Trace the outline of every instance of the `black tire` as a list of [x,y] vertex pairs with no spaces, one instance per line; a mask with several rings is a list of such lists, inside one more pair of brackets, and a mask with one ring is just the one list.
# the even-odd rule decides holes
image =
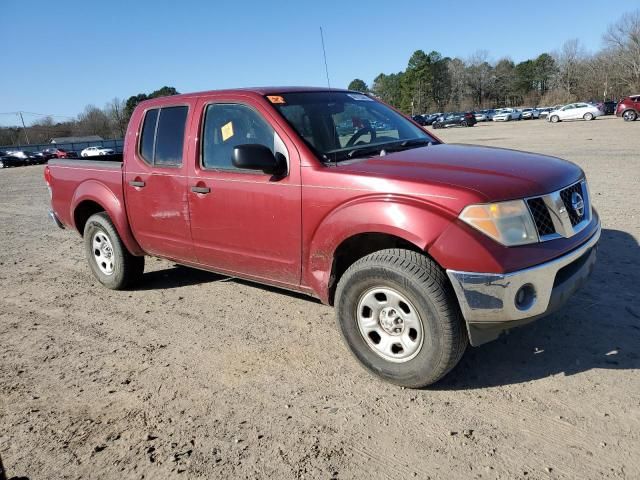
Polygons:
[[557,115],[553,115],[552,117],[551,115],[550,121],[553,123],[558,123],[560,119],[559,118]]
[[464,119],[461,123],[461,126],[466,127],[470,126],[469,125],[467,121],[465,120]]
[[624,121],[634,121],[636,120],[638,116],[636,112],[632,110],[627,110],[622,114]]
[[[87,260],[92,272],[99,282],[108,288],[115,290],[124,289],[134,284],[141,279],[144,269],[144,256],[133,256],[123,244],[111,220],[105,212],[92,215],[86,222],[83,235]],[[113,266],[112,273],[108,274],[104,273],[98,265],[93,246],[94,236],[99,232],[103,233],[109,240],[113,258]]]
[[[375,252],[359,260],[349,267],[338,282],[335,305],[338,326],[345,342],[353,354],[368,371],[394,384],[411,388],[420,388],[436,382],[448,373],[460,360],[468,343],[466,329],[452,288],[443,270],[432,260],[420,253],[401,249],[389,249]],[[368,344],[358,325],[358,306],[362,298],[374,288],[383,288],[395,290],[407,299],[417,311],[422,327],[422,343],[414,357],[400,363],[385,359]]]

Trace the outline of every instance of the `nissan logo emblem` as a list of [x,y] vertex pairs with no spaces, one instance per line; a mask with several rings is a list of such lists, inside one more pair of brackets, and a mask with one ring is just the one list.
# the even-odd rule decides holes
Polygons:
[[584,212],[584,204],[583,197],[577,192],[573,192],[571,196],[571,205],[576,214],[581,218],[583,216]]

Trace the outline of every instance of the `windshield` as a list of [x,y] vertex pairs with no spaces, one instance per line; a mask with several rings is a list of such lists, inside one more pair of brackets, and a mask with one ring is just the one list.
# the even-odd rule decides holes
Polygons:
[[427,145],[438,142],[423,130],[387,106],[365,95],[353,92],[327,92],[286,93],[276,96],[270,96],[273,105],[311,148],[323,162],[336,162],[347,159],[366,156],[383,155],[387,152]]

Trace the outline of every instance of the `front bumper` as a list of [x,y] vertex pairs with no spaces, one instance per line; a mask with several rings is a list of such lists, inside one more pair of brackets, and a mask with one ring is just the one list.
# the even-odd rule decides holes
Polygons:
[[592,271],[596,258],[596,248],[601,232],[599,223],[597,229],[588,241],[576,249],[561,257],[540,265],[505,274],[479,273],[447,270],[468,329],[470,343],[475,346],[495,339],[505,330],[527,323],[551,313],[564,305],[570,296],[584,284]]

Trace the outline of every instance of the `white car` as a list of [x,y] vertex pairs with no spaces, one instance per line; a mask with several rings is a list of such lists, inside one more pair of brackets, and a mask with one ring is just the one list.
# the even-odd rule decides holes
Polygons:
[[81,156],[84,157],[96,156],[105,155],[110,155],[115,153],[113,149],[95,146],[91,146],[86,148],[81,151]]
[[509,108],[505,108],[496,111],[495,115],[493,117],[493,121],[502,121],[521,120],[522,116],[521,112],[515,109]]
[[566,120],[572,120],[583,119],[589,121],[605,114],[598,107],[584,103],[572,103],[551,111],[547,117],[548,121],[555,123]]
[[540,116],[540,111],[534,108],[525,108],[523,109],[522,110],[522,119],[538,119]]

